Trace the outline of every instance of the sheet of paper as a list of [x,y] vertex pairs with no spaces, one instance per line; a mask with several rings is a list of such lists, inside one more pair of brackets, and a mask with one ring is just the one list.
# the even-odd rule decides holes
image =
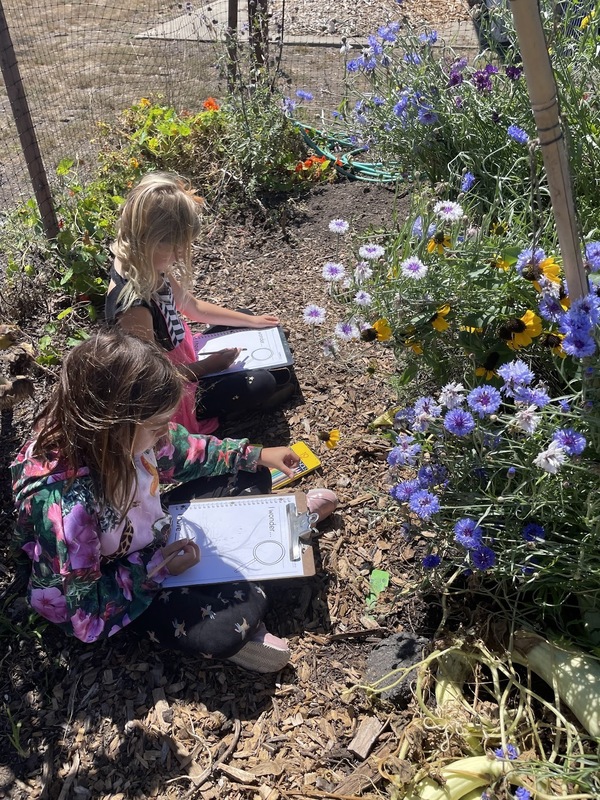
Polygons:
[[194,539],[202,552],[200,562],[179,576],[170,576],[163,582],[164,586],[179,586],[247,580],[251,581],[302,576],[304,572],[302,559],[293,560],[288,507],[295,514],[297,508],[292,495],[273,495],[268,497],[246,498],[237,497],[230,500],[208,501],[171,506],[172,526],[169,541],[186,538]]
[[202,359],[206,355],[228,348],[240,348],[241,350],[237,360],[224,372],[214,374],[225,374],[231,372],[263,368],[270,369],[290,365],[293,361],[289,348],[279,327],[259,329],[235,329],[221,333],[209,334],[196,334],[193,339],[198,359]]

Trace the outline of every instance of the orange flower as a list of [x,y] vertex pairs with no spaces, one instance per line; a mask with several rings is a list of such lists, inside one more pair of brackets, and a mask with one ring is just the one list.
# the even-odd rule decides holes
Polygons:
[[203,102],[203,109],[207,111],[218,111],[220,108],[220,106],[214,98],[210,97]]
[[145,108],[151,105],[150,101],[147,98],[143,97],[139,100],[138,106],[142,108]]

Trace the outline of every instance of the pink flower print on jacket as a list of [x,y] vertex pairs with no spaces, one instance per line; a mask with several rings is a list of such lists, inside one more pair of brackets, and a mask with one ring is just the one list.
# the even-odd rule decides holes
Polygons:
[[64,541],[63,519],[62,506],[58,503],[51,503],[46,510],[46,515],[52,526],[52,529],[58,541]]
[[35,562],[39,562],[40,556],[42,552],[42,548],[38,540],[28,542],[24,545],[23,545],[22,549],[28,556],[31,560]]
[[186,463],[190,463],[198,461],[203,462],[206,456],[206,439],[195,436],[189,436],[187,440],[188,442],[188,451],[186,455]]
[[103,619],[95,615],[85,612],[80,608],[70,619],[75,637],[84,642],[91,642],[98,639],[104,628],[105,623]]
[[118,566],[116,576],[117,583],[121,589],[126,600],[131,601],[132,599],[133,580],[130,570],[122,566]]
[[53,623],[63,623],[67,621],[68,615],[66,599],[59,588],[54,587],[39,589],[32,589],[30,600],[31,606],[43,617]]
[[97,531],[97,521],[95,515],[90,515],[82,504],[76,504],[64,518],[63,524],[64,536],[69,554],[70,568],[74,570],[93,568],[99,566],[100,550],[100,544]]

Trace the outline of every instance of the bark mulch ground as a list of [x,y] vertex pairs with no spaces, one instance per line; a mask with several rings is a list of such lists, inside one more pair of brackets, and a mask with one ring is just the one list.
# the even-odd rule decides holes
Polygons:
[[[291,639],[292,664],[276,677],[251,674],[227,664],[196,661],[136,644],[124,632],[112,640],[89,646],[69,639],[35,621],[25,604],[10,549],[11,517],[7,464],[47,391],[52,376],[38,375],[34,401],[15,410],[14,422],[4,411],[1,460],[2,540],[0,575],[3,602],[0,606],[0,797],[57,800],[96,798],[259,798],[387,796],[377,768],[380,755],[393,752],[411,710],[379,701],[372,703],[362,691],[346,693],[364,680],[366,660],[380,640],[400,631],[430,636],[435,626],[435,611],[411,588],[422,543],[419,534],[409,541],[403,533],[401,511],[389,502],[385,442],[367,427],[395,398],[386,381],[395,368],[392,352],[380,343],[343,345],[338,358],[327,358],[302,319],[302,308],[311,301],[327,306],[330,321],[344,313],[327,296],[321,274],[323,262],[337,259],[336,237],[326,229],[331,218],[347,218],[358,231],[374,231],[406,216],[409,199],[384,188],[355,182],[327,185],[273,213],[271,224],[257,224],[252,218],[211,222],[198,251],[198,295],[231,306],[278,313],[289,331],[301,393],[280,412],[236,423],[227,432],[269,445],[304,440],[322,459],[322,470],[305,477],[297,488],[327,486],[338,491],[340,510],[324,525],[315,545],[317,572],[315,577],[271,585],[270,629]],[[369,577],[374,568],[390,572],[390,587],[368,608]],[[338,448],[328,451],[318,433],[338,427],[342,435]],[[25,331],[34,341],[38,331]]]

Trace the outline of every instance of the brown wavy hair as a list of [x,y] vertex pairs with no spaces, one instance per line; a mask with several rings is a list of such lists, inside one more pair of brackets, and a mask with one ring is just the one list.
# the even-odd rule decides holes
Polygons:
[[163,244],[173,245],[178,257],[178,272],[185,289],[193,280],[191,244],[201,232],[200,214],[204,202],[184,179],[172,173],[152,172],[145,175],[129,193],[121,209],[117,227],[117,235],[111,249],[120,262],[123,274],[128,280],[120,299],[125,309],[137,297],[149,302],[152,294],[159,288],[161,281],[153,269],[153,258],[156,247]]
[[71,350],[64,359],[59,379],[50,399],[36,419],[37,437],[33,453],[44,459],[55,453],[68,469],[75,471],[85,466],[89,468],[100,504],[109,504],[124,516],[129,508],[137,485],[137,477],[133,459],[133,445],[137,427],[156,415],[175,409],[181,399],[183,388],[181,376],[155,344],[124,333],[116,327],[110,330],[97,333]]

